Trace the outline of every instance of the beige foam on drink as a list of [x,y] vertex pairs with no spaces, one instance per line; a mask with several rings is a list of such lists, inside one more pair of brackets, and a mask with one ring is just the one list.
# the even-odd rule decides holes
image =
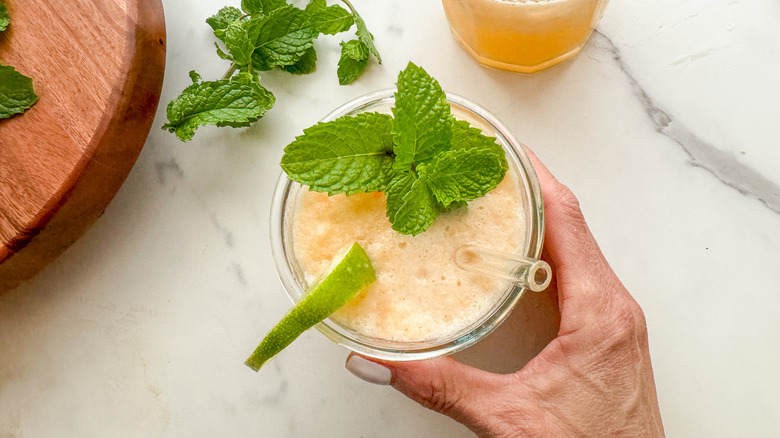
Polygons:
[[453,261],[454,251],[463,244],[472,244],[504,252],[522,252],[526,235],[522,193],[515,175],[510,171],[500,185],[483,197],[470,202],[468,206],[439,216],[428,230],[416,236],[402,235],[393,230],[386,217],[385,194],[330,195],[303,190],[299,197],[293,227],[293,238],[295,255],[310,284],[327,269],[336,254],[357,240],[365,249],[377,274],[377,280],[331,317],[341,324],[367,336],[392,341],[417,342],[437,339],[455,333],[477,321],[503,297],[508,287],[505,282],[462,270]]

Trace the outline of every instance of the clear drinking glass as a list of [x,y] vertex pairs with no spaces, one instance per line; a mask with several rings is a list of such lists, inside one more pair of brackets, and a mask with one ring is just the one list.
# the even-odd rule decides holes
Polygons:
[[556,64],[577,55],[600,20],[608,0],[441,0],[453,35],[475,59],[484,65],[517,72],[532,73]]
[[[507,159],[523,186],[523,201],[526,214],[526,251],[505,258],[499,255],[497,260],[508,263],[516,259],[521,260],[516,276],[516,283],[509,283],[502,299],[476,322],[445,338],[421,342],[396,342],[369,337],[342,325],[330,318],[315,326],[318,330],[337,343],[366,356],[390,360],[417,360],[450,354],[461,350],[473,344],[491,332],[508,316],[527,288],[520,285],[533,272],[542,251],[544,228],[542,195],[536,174],[523,148],[504,125],[483,108],[461,97],[447,93],[447,98],[455,117],[469,122],[489,136],[493,136],[506,151]],[[292,227],[296,205],[296,197],[308,189],[292,181],[282,172],[273,195],[270,225],[272,250],[277,270],[285,290],[293,302],[299,301],[308,288],[304,274],[296,259],[294,251]],[[345,115],[353,115],[370,111],[391,114],[391,109],[394,104],[394,88],[372,93],[349,102],[330,113],[321,122],[327,122]],[[474,270],[481,272],[490,271],[496,258],[487,253],[483,256],[488,263],[478,264]],[[545,278],[540,278],[538,283],[546,285]],[[471,258],[467,252],[464,257]]]

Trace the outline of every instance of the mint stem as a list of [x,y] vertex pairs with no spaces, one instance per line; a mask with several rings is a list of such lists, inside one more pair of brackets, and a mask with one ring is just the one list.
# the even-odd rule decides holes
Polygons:
[[343,3],[347,5],[353,15],[357,15],[357,11],[356,10],[350,2],[349,0],[341,0]]
[[238,68],[238,64],[235,62],[233,62],[228,70],[221,79],[222,80],[226,80],[230,78],[235,72]]

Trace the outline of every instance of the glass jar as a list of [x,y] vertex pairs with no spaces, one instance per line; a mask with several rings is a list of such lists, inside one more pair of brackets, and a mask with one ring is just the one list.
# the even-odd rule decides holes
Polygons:
[[602,15],[608,0],[442,0],[444,10],[454,36],[467,51],[479,62],[487,66],[524,73],[533,73],[578,55]]
[[[454,353],[473,344],[491,332],[507,317],[527,288],[507,282],[503,297],[475,322],[446,337],[418,342],[400,342],[366,336],[329,318],[315,326],[318,330],[337,343],[366,356],[389,360],[419,360]],[[502,123],[481,107],[461,97],[447,93],[447,99],[456,118],[467,121],[489,136],[493,136],[505,150],[510,169],[519,178],[522,194],[522,203],[525,210],[525,247],[523,253],[517,255],[530,259],[538,260],[542,251],[544,228],[542,195],[535,171],[522,146]],[[298,195],[305,192],[306,188],[291,180],[282,172],[273,194],[270,224],[272,250],[277,270],[285,290],[293,302],[299,301],[308,288],[304,273],[296,258],[293,242],[293,225]],[[394,89],[373,92],[349,102],[330,113],[321,122],[328,122],[345,115],[354,115],[364,112],[378,112],[390,114],[394,101]]]

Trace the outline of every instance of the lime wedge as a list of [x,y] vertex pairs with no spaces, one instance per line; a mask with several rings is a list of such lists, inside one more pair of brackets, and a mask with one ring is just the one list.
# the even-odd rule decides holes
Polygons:
[[274,328],[268,333],[250,357],[246,360],[245,364],[257,372],[262,365],[286,347],[302,333],[327,317],[344,305],[364,288],[376,280],[375,274],[367,254],[356,241],[349,250],[340,257],[336,257],[332,263],[330,269],[308,290],[306,294]]

